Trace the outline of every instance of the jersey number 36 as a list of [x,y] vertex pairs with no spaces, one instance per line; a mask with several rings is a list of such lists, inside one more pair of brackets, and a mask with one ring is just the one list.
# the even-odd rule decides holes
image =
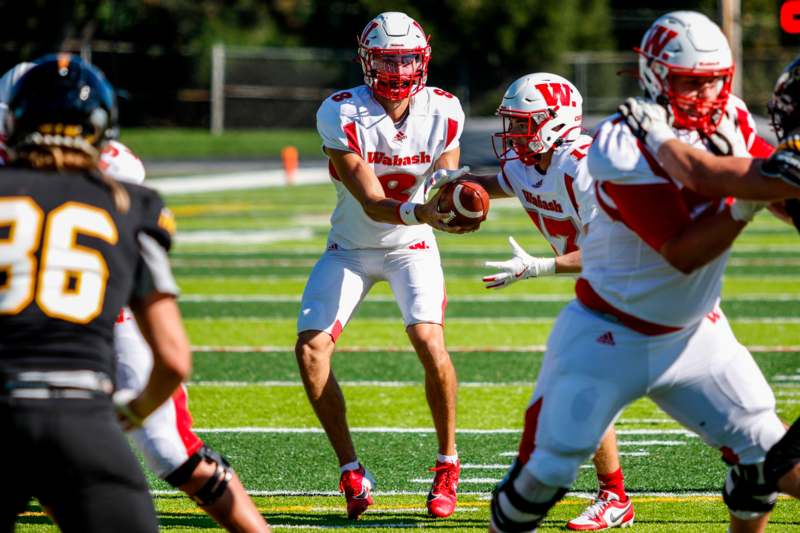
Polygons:
[[[30,197],[13,197],[0,200],[0,230],[7,230],[0,234],[0,274],[0,314],[18,314],[34,300],[43,313],[51,317],[82,324],[88,323],[102,312],[106,285],[109,273],[105,259],[99,251],[77,244],[78,234],[103,240],[112,245],[118,241],[117,229],[110,215],[102,209],[77,202],[66,202],[45,216],[41,208]],[[35,253],[41,250],[38,261]]]

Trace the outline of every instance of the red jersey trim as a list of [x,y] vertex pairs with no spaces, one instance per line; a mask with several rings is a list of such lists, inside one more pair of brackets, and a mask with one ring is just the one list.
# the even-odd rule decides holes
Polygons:
[[183,384],[176,389],[172,396],[172,400],[176,415],[176,427],[179,435],[188,455],[191,456],[201,448],[204,442],[192,431],[192,418],[188,408],[188,400]]
[[665,243],[680,233],[685,226],[692,221],[684,199],[676,186],[672,183],[665,183],[634,185],[625,185],[603,182],[603,191],[614,200],[620,220],[650,246],[658,252]]
[[339,177],[334,165],[333,164],[331,160],[329,160],[328,165],[330,176],[334,179],[338,181],[341,181],[340,177]]
[[576,213],[576,214],[580,214],[579,207],[575,196],[573,187],[574,179],[573,177],[565,173],[564,176],[565,184],[568,194],[571,203]]
[[355,122],[351,122],[343,126],[343,130],[347,138],[349,148],[363,158],[363,154],[360,147],[356,130],[356,126]]
[[615,308],[594,291],[589,282],[582,278],[578,278],[576,285],[576,296],[581,303],[588,308],[615,317],[623,325],[639,333],[650,336],[662,335],[679,331],[683,328],[666,326],[643,320]]
[[444,147],[446,149],[451,143],[457,134],[458,130],[458,121],[448,118],[447,120],[446,135],[446,139]]
[[[767,158],[771,156],[774,150],[773,146],[754,131],[750,124],[750,117],[748,112],[744,109],[736,108],[739,125],[741,132],[746,144],[750,144],[749,152],[752,157],[757,158]],[[753,143],[748,142],[752,135]]]

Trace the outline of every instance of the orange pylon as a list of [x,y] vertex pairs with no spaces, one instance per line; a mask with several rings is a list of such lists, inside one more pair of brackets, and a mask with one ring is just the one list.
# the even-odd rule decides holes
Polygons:
[[280,151],[285,173],[286,185],[293,185],[295,181],[296,173],[299,166],[299,154],[297,149],[293,146],[286,146]]

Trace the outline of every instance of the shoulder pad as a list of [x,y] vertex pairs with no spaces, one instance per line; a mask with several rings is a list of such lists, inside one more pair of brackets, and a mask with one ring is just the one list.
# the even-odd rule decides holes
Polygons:
[[144,233],[155,239],[165,250],[170,250],[176,227],[174,216],[164,203],[160,196],[155,190],[142,186],[124,183],[131,196],[131,210],[137,209],[140,222],[138,233]]

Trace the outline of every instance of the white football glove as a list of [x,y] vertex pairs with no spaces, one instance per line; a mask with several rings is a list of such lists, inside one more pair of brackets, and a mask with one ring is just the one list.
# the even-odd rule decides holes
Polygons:
[[628,98],[618,109],[626,123],[635,135],[646,144],[655,156],[662,143],[677,138],[671,127],[672,119],[671,114],[667,108],[655,102],[641,98]]
[[770,202],[747,200],[737,199],[736,198],[730,209],[730,214],[731,218],[737,221],[750,222],[758,212],[767,206]]
[[118,420],[124,431],[129,431],[140,428],[145,420],[133,411],[130,404],[138,395],[136,391],[129,389],[121,389],[114,392],[112,399]]
[[458,179],[470,171],[470,166],[463,166],[460,168],[455,170],[447,169],[440,169],[434,172],[426,179],[424,187],[424,192],[427,196],[428,191],[438,189],[446,184]]
[[503,271],[481,278],[487,289],[502,288],[520,280],[535,277],[550,276],[555,274],[556,265],[555,258],[539,258],[531,256],[520,247],[513,237],[509,236],[508,240],[514,255],[512,259],[505,261],[488,261],[484,263],[486,267],[501,269]]
[[706,137],[713,146],[712,151],[718,155],[728,156],[735,155],[742,156],[749,155],[747,148],[742,135],[738,130],[738,125],[734,119],[725,113],[712,134]]

